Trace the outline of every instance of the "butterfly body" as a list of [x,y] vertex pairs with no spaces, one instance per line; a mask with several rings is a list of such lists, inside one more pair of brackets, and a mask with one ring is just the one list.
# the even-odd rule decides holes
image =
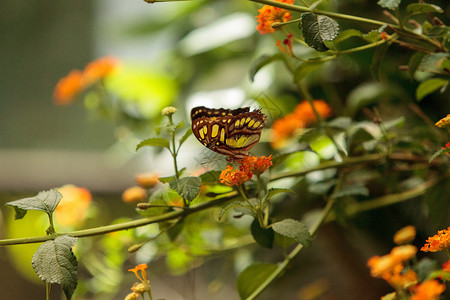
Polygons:
[[250,107],[246,107],[232,110],[230,109],[212,109],[201,106],[192,109],[191,113],[192,129],[195,136],[203,145],[211,150],[221,154],[229,156],[231,160],[240,160],[247,156],[250,149],[259,141],[262,129],[266,126],[266,116],[259,110],[250,111]]

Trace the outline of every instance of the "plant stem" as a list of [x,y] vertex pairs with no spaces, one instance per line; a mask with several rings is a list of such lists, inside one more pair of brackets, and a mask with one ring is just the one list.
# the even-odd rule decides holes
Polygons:
[[250,0],[250,1],[281,8],[292,11],[303,12],[312,12],[319,15],[323,15],[328,16],[332,18],[344,20],[353,21],[380,26],[387,24],[394,28],[401,29],[398,25],[365,18],[351,15],[337,13],[333,12],[329,12],[315,9],[313,10],[307,7],[290,4],[279,2],[272,0]]
[[[277,278],[279,274],[283,272],[290,262],[304,247],[302,244],[298,244],[287,256],[277,267],[272,274],[270,274],[267,278],[250,296],[245,299],[250,300],[258,296],[271,282]],[[310,230],[310,235],[315,235],[315,234],[320,226],[324,221],[326,217],[330,211],[334,203],[335,199],[330,199],[325,207],[322,211],[321,215],[313,225]]]
[[116,224],[104,226],[88,229],[71,232],[61,233],[45,236],[21,238],[0,240],[0,246],[21,244],[38,243],[54,239],[58,236],[65,235],[69,235],[75,237],[86,237],[100,235],[113,232],[130,229],[164,221],[173,220],[185,217],[196,212],[217,206],[236,197],[239,193],[235,192],[231,192],[227,194],[210,201],[201,204],[182,211],[175,211],[166,213],[162,215]]

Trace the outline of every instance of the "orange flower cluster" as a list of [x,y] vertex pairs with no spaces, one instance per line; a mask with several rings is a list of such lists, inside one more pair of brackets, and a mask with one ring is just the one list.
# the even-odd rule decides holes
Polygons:
[[57,189],[63,196],[55,211],[55,218],[57,222],[61,225],[66,226],[79,226],[83,224],[87,216],[88,209],[92,201],[91,193],[87,189],[78,187],[73,185],[66,185]]
[[238,169],[234,169],[232,166],[228,165],[225,170],[223,170],[219,177],[219,181],[223,184],[230,186],[238,186],[250,180],[255,173],[258,176],[265,172],[269,167],[273,165],[272,160],[271,154],[269,157],[261,156],[262,157],[246,156],[243,160],[239,162],[240,165]]
[[441,128],[445,128],[445,127],[450,125],[450,114],[448,114],[448,115],[440,120],[436,123],[435,124],[436,126]]
[[[310,124],[316,121],[316,117],[312,108],[309,102],[303,101],[295,108],[294,112],[287,115],[279,119],[275,120],[272,126],[272,139],[271,143],[272,147],[276,148],[280,148],[284,146],[286,140],[293,136],[298,129],[305,128]],[[315,109],[319,115],[325,118],[330,116],[332,113],[330,106],[326,102],[322,100],[313,100],[313,104]]]
[[[257,11],[261,14],[256,16],[258,24],[257,29],[261,34],[265,34],[272,33],[277,30],[272,27],[272,23],[279,22],[285,22],[289,21],[292,17],[290,13],[286,10],[281,8],[266,5]],[[275,1],[289,4],[293,4],[295,0],[277,0]]]
[[371,275],[374,277],[382,278],[395,288],[405,288],[417,282],[417,274],[412,270],[404,270],[404,262],[414,257],[417,251],[417,248],[411,245],[395,246],[388,255],[380,256],[374,256],[369,259],[367,263],[371,270]]
[[84,71],[76,70],[71,71],[67,76],[59,80],[54,90],[54,95],[55,103],[59,105],[64,105],[69,104],[74,101],[74,98],[87,87],[109,75],[118,65],[118,60],[112,57],[103,57],[92,62],[87,65]]
[[450,245],[450,227],[446,228],[448,229],[440,230],[439,229],[438,234],[428,238],[426,241],[426,244],[419,250],[426,252],[435,252],[447,249]]
[[439,299],[439,296],[443,293],[445,289],[445,285],[436,280],[432,279],[434,280],[427,280],[418,285],[414,287],[414,293],[412,297],[411,296],[411,300],[435,300]]

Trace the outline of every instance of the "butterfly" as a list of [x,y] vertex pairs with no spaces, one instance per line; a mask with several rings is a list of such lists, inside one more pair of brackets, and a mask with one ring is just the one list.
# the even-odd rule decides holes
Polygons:
[[258,109],[251,112],[249,107],[234,109],[213,109],[201,106],[191,109],[192,130],[196,138],[207,148],[220,154],[229,156],[229,160],[240,160],[247,156],[250,149],[259,141],[262,129],[266,126],[266,116]]

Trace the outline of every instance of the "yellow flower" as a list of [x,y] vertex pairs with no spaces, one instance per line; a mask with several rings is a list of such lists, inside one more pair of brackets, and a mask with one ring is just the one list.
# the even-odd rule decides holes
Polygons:
[[55,218],[57,222],[61,225],[66,226],[79,226],[83,224],[85,220],[87,215],[88,209],[92,201],[92,197],[90,192],[87,189],[78,187],[74,185],[66,185],[62,187],[57,189],[63,196],[55,211]]
[[403,228],[396,232],[393,239],[396,244],[399,245],[408,243],[414,240],[416,233],[416,229],[415,227],[410,225]]

